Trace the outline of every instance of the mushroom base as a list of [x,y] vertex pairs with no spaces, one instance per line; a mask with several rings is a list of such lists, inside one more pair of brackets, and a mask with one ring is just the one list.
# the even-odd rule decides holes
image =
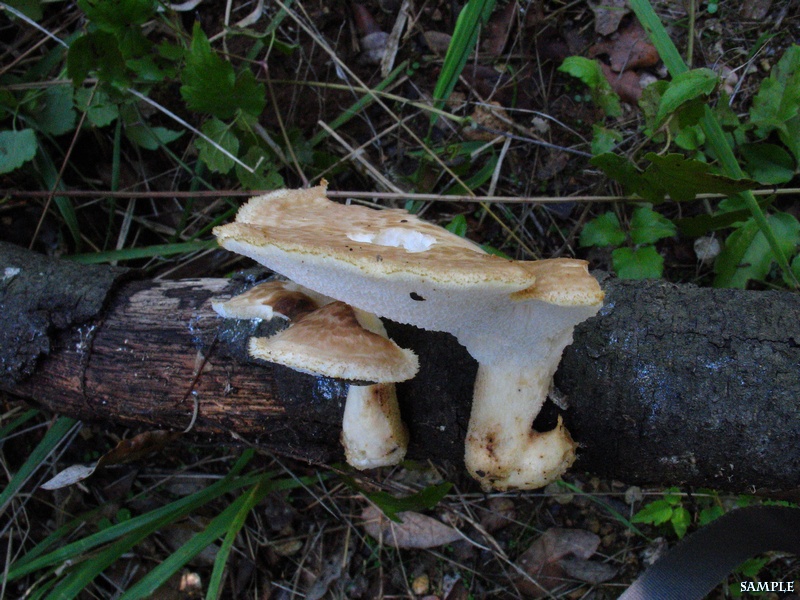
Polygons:
[[532,424],[546,398],[553,372],[543,372],[532,367],[525,369],[480,365],[477,374],[471,415],[466,440],[465,463],[472,476],[480,482],[484,490],[533,489],[542,487],[558,479],[574,463],[576,446],[560,419],[553,430],[542,433],[532,430]]

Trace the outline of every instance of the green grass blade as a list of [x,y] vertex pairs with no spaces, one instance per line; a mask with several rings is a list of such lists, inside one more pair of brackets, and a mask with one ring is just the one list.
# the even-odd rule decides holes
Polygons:
[[65,417],[59,417],[47,432],[43,438],[0,494],[0,516],[4,513],[15,496],[25,483],[41,465],[55,448],[63,441],[78,421]]
[[30,409],[19,416],[10,423],[0,428],[0,441],[4,440],[12,432],[39,413],[38,409]]
[[243,494],[215,518],[211,522],[205,530],[199,533],[157,566],[149,573],[121,596],[119,600],[137,600],[149,597],[175,573],[194,557],[216,540],[223,536],[233,525],[238,514],[244,511],[249,502],[255,504],[270,492],[293,488],[310,484],[319,480],[312,477],[294,479],[270,480],[266,475],[259,478],[257,483],[251,492],[255,490],[255,495]]
[[211,249],[218,247],[216,240],[195,241],[157,245],[135,248],[131,248],[109,251],[73,255],[65,258],[83,264],[94,264],[154,257],[188,253],[202,250]]
[[[495,0],[469,0],[458,16],[453,36],[444,59],[441,72],[436,84],[433,95],[435,108],[441,109],[453,90],[476,44],[480,28],[489,18],[495,5]],[[431,122],[435,121],[435,115],[431,115]]]
[[234,542],[237,535],[244,525],[247,517],[251,511],[264,496],[268,492],[272,491],[265,480],[261,480],[254,488],[249,491],[239,509],[234,516],[228,527],[227,532],[216,557],[213,571],[208,584],[208,590],[206,596],[206,600],[213,600],[219,598],[224,570]]
[[[365,95],[348,108],[328,125],[329,129],[334,131],[349,121],[367,107],[374,103],[376,96],[376,92],[381,92],[391,85],[397,78],[400,74],[404,73],[409,64],[407,60],[401,63],[390,72],[384,80],[379,83],[372,91],[374,93]],[[309,140],[309,144],[312,148],[316,146],[331,134],[325,129],[321,129]]]
[[[631,8],[647,31],[660,56],[672,77],[688,71],[688,67],[668,35],[663,25],[648,0],[630,0]],[[706,105],[704,115],[700,122],[706,136],[706,143],[719,161],[725,175],[735,179],[743,178],[744,174],[720,125],[710,107]],[[773,254],[787,281],[793,282],[795,288],[800,287],[799,283],[776,237],[754,195],[748,191],[737,195],[742,198],[768,243]]]
[[236,475],[243,469],[252,456],[252,450],[242,455],[226,477],[205,489],[155,510],[110,527],[58,549],[44,556],[31,558],[24,556],[10,566],[7,578],[10,581],[39,569],[73,560],[82,554],[96,547],[132,533],[162,519],[174,520],[191,512],[223,494],[253,483],[252,478],[246,477],[236,479]]

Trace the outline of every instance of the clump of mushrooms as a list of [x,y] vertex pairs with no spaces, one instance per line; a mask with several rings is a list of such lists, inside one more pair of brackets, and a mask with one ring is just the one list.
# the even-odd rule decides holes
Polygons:
[[555,480],[575,461],[575,445],[561,420],[553,430],[539,434],[531,426],[543,404],[563,350],[571,342],[574,326],[596,314],[602,305],[603,293],[584,261],[568,259],[517,261],[490,255],[471,242],[399,209],[376,210],[359,206],[348,206],[329,201],[324,180],[319,187],[300,190],[281,190],[253,198],[239,210],[235,222],[214,229],[221,246],[252,259],[310,289],[373,314],[426,329],[452,333],[479,363],[465,452],[466,467],[485,489],[539,488]]
[[267,338],[254,337],[249,340],[249,353],[252,357],[280,364],[306,373],[351,381],[345,403],[341,438],[347,462],[360,470],[398,464],[404,458],[408,443],[408,431],[401,419],[394,383],[412,378],[418,370],[418,361],[415,353],[400,348],[389,339],[381,321],[373,315],[300,286],[293,282],[275,280],[260,284],[225,302],[212,302],[212,307],[221,317],[241,319],[270,319],[278,317],[290,320],[291,326]]

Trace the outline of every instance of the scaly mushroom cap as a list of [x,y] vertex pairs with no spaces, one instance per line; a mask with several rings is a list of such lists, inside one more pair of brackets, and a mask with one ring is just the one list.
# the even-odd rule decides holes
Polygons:
[[[379,210],[338,204],[326,199],[324,185],[304,190],[282,190],[252,199],[239,210],[235,222],[213,230],[221,246],[248,257],[316,291],[378,315],[431,330],[446,331],[456,335],[479,362],[491,362],[493,357],[513,356],[523,348],[534,348],[530,338],[548,338],[563,327],[545,316],[532,325],[513,317],[534,303],[574,308],[587,319],[602,305],[603,293],[595,279],[589,275],[585,261],[562,259],[534,261],[514,261],[490,255],[471,242],[398,209]],[[481,352],[485,335],[493,340],[487,355]]]
[[337,301],[328,304],[302,317],[286,329],[268,338],[250,338],[249,347],[250,356],[284,365],[299,371],[332,378],[379,383],[398,382],[412,378],[418,370],[418,359],[413,352],[401,348],[387,338],[366,328],[359,319],[353,308],[342,302]]

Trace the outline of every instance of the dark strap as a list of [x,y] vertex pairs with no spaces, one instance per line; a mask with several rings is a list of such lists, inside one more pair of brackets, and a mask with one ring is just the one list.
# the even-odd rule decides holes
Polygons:
[[620,596],[620,600],[701,600],[733,570],[749,558],[767,551],[782,551],[800,555],[800,509],[777,506],[760,506],[736,509],[720,517],[683,540],[649,568]]

